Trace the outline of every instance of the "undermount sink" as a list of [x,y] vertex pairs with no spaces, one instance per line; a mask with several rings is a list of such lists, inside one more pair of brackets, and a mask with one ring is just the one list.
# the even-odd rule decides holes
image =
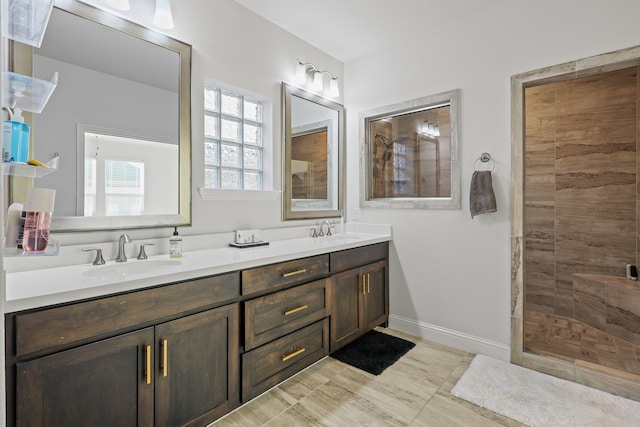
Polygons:
[[321,245],[326,245],[345,244],[354,242],[358,240],[362,239],[362,236],[346,233],[339,234],[335,234],[335,235],[319,237],[314,239],[315,243]]
[[145,260],[143,261],[138,261],[119,263],[102,266],[96,266],[89,270],[82,273],[83,276],[88,277],[108,277],[115,278],[133,275],[160,272],[167,270],[180,265],[180,261],[172,260]]

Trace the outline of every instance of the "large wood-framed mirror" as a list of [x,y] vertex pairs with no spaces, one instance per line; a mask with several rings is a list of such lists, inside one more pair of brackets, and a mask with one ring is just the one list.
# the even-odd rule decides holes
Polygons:
[[283,220],[337,217],[342,215],[344,192],[344,127],[345,113],[342,105],[299,88],[283,83],[282,88],[284,124],[283,177]]
[[53,231],[80,231],[173,226],[191,224],[191,46],[83,3],[69,0],[57,0],[41,47],[36,49],[13,41],[10,47],[10,68],[19,73],[49,80],[55,71],[59,73],[58,85],[42,113],[27,115],[32,126],[31,157],[45,161],[59,155],[58,171],[24,185],[17,178],[10,191],[10,202],[24,200],[31,185],[56,189],[56,203],[51,227]]

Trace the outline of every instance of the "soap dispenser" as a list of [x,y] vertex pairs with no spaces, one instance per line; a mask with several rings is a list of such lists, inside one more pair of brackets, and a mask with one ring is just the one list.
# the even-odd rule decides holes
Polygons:
[[14,161],[20,163],[27,163],[29,154],[30,125],[24,123],[21,109],[8,110],[10,118],[3,123],[2,148],[2,162]]
[[169,240],[170,244],[169,250],[169,254],[171,258],[180,258],[182,255],[182,237],[178,234],[177,227],[174,227],[174,231],[172,235]]

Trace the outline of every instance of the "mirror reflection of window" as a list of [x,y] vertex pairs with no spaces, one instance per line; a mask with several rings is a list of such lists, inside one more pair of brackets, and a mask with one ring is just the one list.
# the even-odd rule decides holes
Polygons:
[[[85,132],[85,168],[82,174],[84,194],[81,204],[85,216],[129,216],[165,213],[177,208],[177,201],[164,197],[166,191],[177,191],[178,165],[176,161],[178,146],[173,144],[87,132]],[[127,150],[123,150],[122,146],[126,144]]]
[[372,198],[416,198],[451,197],[451,151],[450,128],[450,105],[442,105],[399,115],[380,118],[369,122],[371,139],[370,145],[371,173],[371,188]]

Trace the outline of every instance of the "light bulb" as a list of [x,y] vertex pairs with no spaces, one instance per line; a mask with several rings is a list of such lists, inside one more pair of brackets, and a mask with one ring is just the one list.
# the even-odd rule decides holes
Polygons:
[[304,85],[306,82],[306,66],[298,61],[294,78],[294,82],[299,85]]
[[170,0],[156,0],[156,7],[154,17],[154,23],[157,27],[165,29],[170,29],[174,27],[173,19],[172,17]]
[[329,96],[334,97],[338,97],[340,94],[338,83],[338,82],[336,78],[332,78],[330,81],[329,90]]
[[315,91],[319,92],[323,90],[323,77],[321,72],[315,72],[313,76],[313,80],[311,88]]
[[129,0],[107,0],[107,4],[111,7],[118,10],[122,10],[125,11],[130,9],[130,7]]

